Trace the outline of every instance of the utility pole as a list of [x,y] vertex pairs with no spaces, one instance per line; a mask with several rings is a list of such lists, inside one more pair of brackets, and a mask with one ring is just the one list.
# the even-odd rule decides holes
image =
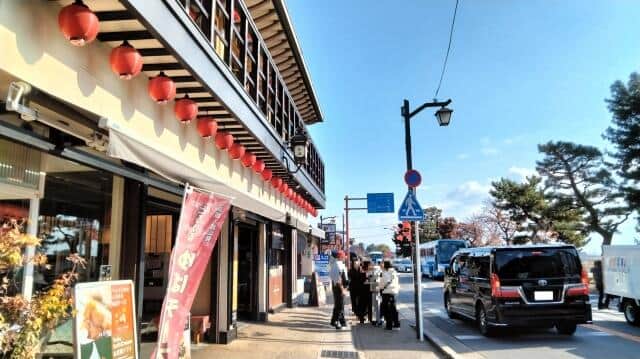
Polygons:
[[343,240],[344,245],[349,245],[350,238],[349,221],[349,211],[358,210],[363,210],[365,211],[369,209],[366,206],[364,207],[351,208],[349,205],[349,201],[365,201],[368,199],[365,197],[350,197],[346,194],[344,198],[345,202],[345,226],[345,234]]
[[[444,102],[440,102],[434,101],[430,103],[425,103],[412,112],[410,109],[409,101],[405,99],[401,108],[401,114],[404,118],[405,132],[405,146],[407,171],[413,170],[412,161],[412,152],[410,122],[411,118],[424,109],[428,107],[441,107],[436,113],[440,126],[448,126],[452,111],[445,107],[451,103],[450,99]],[[421,272],[419,246],[419,232],[418,234],[419,221],[414,221],[415,231],[415,237],[412,242],[413,258],[414,288],[415,321],[416,325],[417,337],[420,341],[424,341],[423,328],[421,281]],[[415,188],[408,187],[415,195]]]

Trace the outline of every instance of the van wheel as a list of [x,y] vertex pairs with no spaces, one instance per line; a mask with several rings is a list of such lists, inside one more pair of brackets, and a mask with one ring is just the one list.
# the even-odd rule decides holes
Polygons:
[[574,322],[563,322],[556,324],[556,328],[559,334],[564,335],[572,335],[576,332],[577,328],[577,324]]
[[476,310],[476,321],[478,325],[480,333],[484,336],[489,337],[493,336],[495,333],[495,328],[489,326],[488,322],[485,308],[482,304],[478,304]]
[[457,314],[451,310],[451,301],[449,293],[446,293],[444,299],[444,304],[447,314],[450,319],[457,319],[459,318]]
[[640,326],[640,314],[638,310],[638,308],[634,302],[628,300],[623,303],[623,311],[625,318],[629,324],[637,326]]

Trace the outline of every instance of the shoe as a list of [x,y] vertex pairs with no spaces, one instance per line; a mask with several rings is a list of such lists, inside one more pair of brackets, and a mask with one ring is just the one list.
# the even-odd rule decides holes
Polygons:
[[400,326],[396,326],[395,328],[394,326],[392,330],[396,331],[400,331]]
[[336,330],[341,330],[342,328],[343,327],[339,324],[336,324],[335,326]]
[[364,324],[365,323],[365,319],[364,318],[360,318],[360,324]]

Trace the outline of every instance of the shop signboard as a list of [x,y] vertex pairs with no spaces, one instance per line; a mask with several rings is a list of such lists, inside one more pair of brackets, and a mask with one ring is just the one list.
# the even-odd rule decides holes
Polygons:
[[321,244],[335,244],[336,224],[334,223],[323,223],[322,225],[321,223],[321,228],[325,233],[325,237],[321,240]]
[[179,346],[186,321],[201,280],[224,222],[228,215],[231,203],[229,198],[205,191],[186,185],[175,244],[170,259],[168,286],[160,317],[158,337],[158,345],[152,357],[158,358],[177,359],[179,354]]
[[325,254],[317,254],[314,256],[315,266],[315,270],[317,274],[319,281],[327,286],[330,282],[329,273],[329,255]]
[[137,347],[137,335],[136,330],[133,281],[128,280],[77,283],[74,288],[74,303],[76,314],[74,320],[74,347],[75,357],[81,359],[99,358],[130,359],[138,358]]

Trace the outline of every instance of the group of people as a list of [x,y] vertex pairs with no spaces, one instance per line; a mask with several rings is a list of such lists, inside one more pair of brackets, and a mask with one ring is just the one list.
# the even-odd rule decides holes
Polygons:
[[367,260],[361,262],[357,258],[351,262],[348,272],[345,264],[346,256],[343,251],[333,251],[330,266],[330,274],[334,303],[331,325],[338,329],[346,327],[346,321],[344,315],[344,299],[347,289],[350,295],[352,310],[362,325],[366,319],[375,326],[382,326],[383,318],[386,330],[400,329],[399,315],[396,306],[396,297],[399,292],[399,279],[397,273],[388,260],[383,262],[382,269],[377,264]]

